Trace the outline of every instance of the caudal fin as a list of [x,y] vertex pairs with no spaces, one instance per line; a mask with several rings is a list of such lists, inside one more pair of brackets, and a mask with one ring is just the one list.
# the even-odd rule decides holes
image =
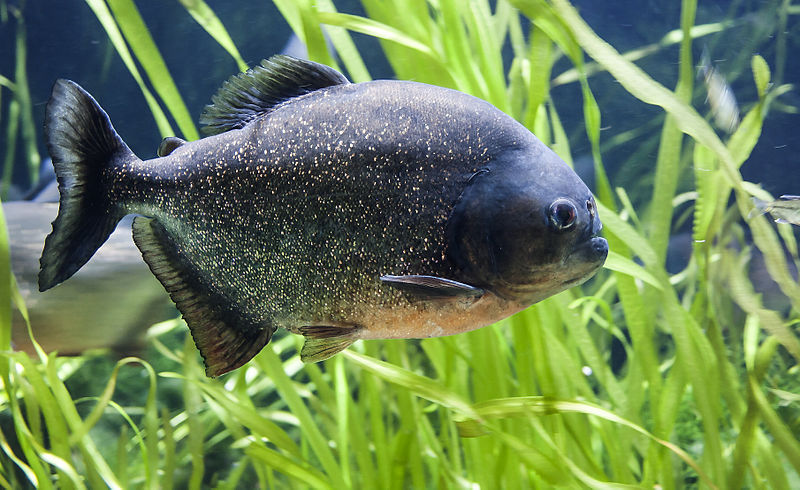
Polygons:
[[125,213],[115,208],[106,191],[108,169],[137,159],[115,131],[108,116],[88,92],[72,81],[61,79],[55,83],[51,97],[47,105],[44,126],[46,143],[54,166],[59,186],[60,202],[58,214],[52,225],[54,229],[46,239],[40,263],[39,290],[44,291],[66,280],[84,265],[107,239]]
[[770,209],[770,203],[753,196],[751,199],[754,205],[754,209],[750,211],[747,218],[750,219],[756,216],[766,214]]

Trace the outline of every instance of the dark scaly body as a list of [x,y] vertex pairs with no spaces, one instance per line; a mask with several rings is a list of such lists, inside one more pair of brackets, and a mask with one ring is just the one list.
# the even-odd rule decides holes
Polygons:
[[408,82],[381,81],[368,84],[340,85],[313,92],[278,109],[252,125],[181,146],[165,158],[135,163],[123,173],[113,174],[115,191],[127,211],[155,217],[186,256],[192,257],[207,284],[212,284],[256,323],[270,322],[277,327],[295,328],[306,325],[352,324],[369,329],[362,320],[363,311],[409,304],[398,290],[386,287],[376,279],[382,275],[422,274],[466,281],[447,255],[446,222],[467,181],[503,147],[538,144],[525,136],[530,134],[487,103],[454,91]]
[[358,338],[426,337],[453,334],[487,325],[589,278],[605,260],[608,244],[597,235],[600,225],[589,190],[561,160],[525,128],[489,104],[456,91],[410,82],[379,81],[353,85],[329,67],[279,56],[225,84],[203,117],[214,135],[189,144],[173,137],[163,140],[157,160],[140,161],[119,138],[106,115],[89,94],[72,82],[58,81],[48,107],[45,132],[60,185],[61,205],[41,259],[40,289],[44,290],[68,278],[90,258],[123,215],[135,213],[147,216],[134,219],[134,239],[149,266],[183,314],[212,377],[239,367],[259,352],[279,326],[304,335],[303,360],[321,360],[341,350]]

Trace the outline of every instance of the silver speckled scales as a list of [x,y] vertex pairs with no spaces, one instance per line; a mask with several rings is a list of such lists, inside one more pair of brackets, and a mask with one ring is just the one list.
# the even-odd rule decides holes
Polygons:
[[[292,100],[242,128],[178,147],[166,158],[134,165],[118,179],[119,194],[127,194],[128,210],[154,217],[165,230],[162,248],[171,248],[179,259],[176,274],[192,277],[204,300],[175,301],[188,320],[194,305],[205,302],[223,312],[217,316],[230,319],[220,329],[268,342],[260,333],[280,326],[295,331],[308,325],[341,326],[344,335],[351,329],[369,327],[358,322],[365,310],[405,300],[400,293],[377,280],[382,275],[423,274],[454,278],[454,265],[447,258],[445,234],[446,221],[466,182],[484,163],[502,135],[504,119],[496,109],[482,101],[451,90],[408,82],[381,81],[366,84],[330,86]],[[241,338],[225,342],[219,337],[197,342],[208,363],[210,351],[222,344],[240,345]]]

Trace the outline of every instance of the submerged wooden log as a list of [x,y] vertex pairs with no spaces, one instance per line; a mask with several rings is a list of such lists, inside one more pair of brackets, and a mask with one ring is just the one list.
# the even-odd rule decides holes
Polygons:
[[[34,337],[47,352],[55,350],[62,354],[73,355],[90,349],[110,348],[122,354],[136,353],[142,348],[146,329],[154,323],[174,317],[177,313],[163,288],[150,272],[131,238],[130,218],[125,219],[89,263],[67,282],[43,293],[38,292],[39,260],[46,235],[51,231],[51,222],[56,215],[58,204],[21,201],[3,203],[3,210],[7,221],[10,241],[11,266],[29,314]],[[12,340],[16,349],[34,352],[25,325],[19,311],[12,311]]]

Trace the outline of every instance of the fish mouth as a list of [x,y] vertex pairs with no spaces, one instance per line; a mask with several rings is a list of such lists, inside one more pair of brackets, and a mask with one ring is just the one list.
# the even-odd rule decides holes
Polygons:
[[581,243],[574,251],[572,255],[572,261],[576,258],[586,263],[601,265],[605,262],[609,250],[608,245],[608,241],[603,237],[593,234],[586,240]]
[[595,215],[583,230],[582,236],[578,244],[571,255],[570,260],[578,259],[585,263],[593,264],[597,262],[597,267],[601,266],[605,261],[607,257],[609,249],[607,240],[599,235],[603,227],[599,218]]
[[608,256],[608,243],[605,238],[592,234],[577,245],[570,254],[560,261],[545,265],[538,264],[531,272],[533,280],[525,284],[496,284],[491,288],[492,292],[502,298],[521,298],[529,304],[537,302],[561,291],[582,284],[593,276],[602,266]]
[[592,235],[588,241],[588,247],[591,253],[594,257],[597,262],[604,263],[607,257],[609,249],[608,246],[608,241],[604,238],[600,236],[596,235]]
[[567,259],[567,261],[576,262],[581,265],[577,267],[577,273],[572,276],[568,279],[562,282],[563,285],[570,287],[577,285],[589,279],[603,264],[607,257],[609,249],[607,240],[600,236],[592,234],[577,247]]

